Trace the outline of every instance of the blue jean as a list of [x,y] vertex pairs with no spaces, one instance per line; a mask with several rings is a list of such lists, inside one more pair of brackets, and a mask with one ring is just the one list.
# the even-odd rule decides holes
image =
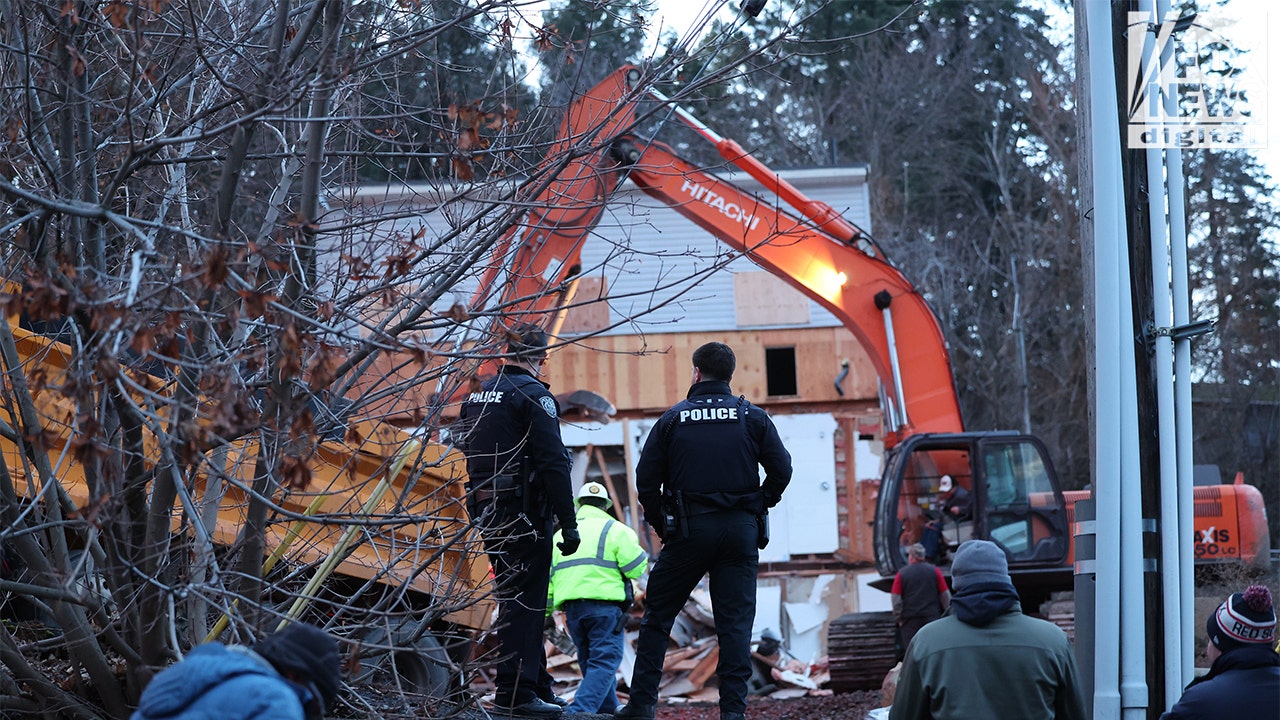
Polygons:
[[616,675],[623,656],[623,611],[619,603],[591,600],[568,601],[564,606],[568,630],[577,650],[577,660],[583,674],[583,679],[576,692],[572,701],[566,708],[566,713],[587,713],[612,714],[617,706]]
[[943,539],[942,532],[943,524],[940,519],[928,521],[922,531],[920,542],[925,550],[925,556],[930,562],[937,563],[942,561],[943,559],[939,551],[943,544]]

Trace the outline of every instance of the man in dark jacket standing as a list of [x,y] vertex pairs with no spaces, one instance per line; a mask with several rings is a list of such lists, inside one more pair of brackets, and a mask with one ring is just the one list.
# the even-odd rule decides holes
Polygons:
[[[628,720],[653,720],[663,662],[673,622],[704,575],[710,573],[710,591],[720,652],[718,664],[720,720],[742,720],[745,715],[747,684],[751,674],[750,641],[755,609],[759,549],[767,542],[764,512],[778,503],[791,477],[791,459],[767,413],[732,393],[729,384],[737,363],[732,348],[714,341],[698,348],[693,354],[692,385],[685,400],[668,410],[650,431],[637,467],[637,491],[646,519],[664,543],[647,585],[646,606],[638,639],[629,703],[615,715]],[[762,485],[758,470],[763,466],[766,476]]]
[[1052,623],[1022,615],[1018,596],[1008,574],[1006,552],[999,546],[986,540],[971,540],[960,545],[952,564],[953,595],[950,615],[922,627],[907,650],[889,720],[974,720],[980,718],[1034,718],[1040,720],[1083,720],[1087,718],[1074,655],[1064,632]]
[[906,649],[917,632],[926,624],[939,618],[950,606],[951,594],[941,570],[925,560],[925,547],[917,543],[908,548],[908,565],[896,573],[891,590],[892,607],[900,632],[902,649]]
[[1212,666],[1207,674],[1189,684],[1181,698],[1168,713],[1161,716],[1165,720],[1280,720],[1280,657],[1275,650],[1277,619],[1270,591],[1265,585],[1252,585],[1245,592],[1232,594],[1206,619],[1207,640],[1206,655]]
[[538,380],[546,355],[547,335],[534,325],[521,325],[513,329],[506,347],[511,356],[479,391],[471,393],[461,408],[457,439],[468,460],[467,509],[480,529],[494,572],[498,610],[496,629],[501,656],[497,664],[495,705],[511,713],[534,717],[556,716],[563,711],[562,700],[553,694],[542,638],[552,555],[553,519],[560,520],[563,553],[572,554],[580,545],[570,478],[571,459],[561,439],[558,416],[559,406],[546,384]]

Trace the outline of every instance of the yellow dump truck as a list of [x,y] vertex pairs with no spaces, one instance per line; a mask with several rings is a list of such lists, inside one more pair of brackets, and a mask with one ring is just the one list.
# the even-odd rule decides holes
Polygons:
[[[488,562],[468,524],[463,496],[465,462],[459,451],[412,435],[392,425],[370,421],[349,422],[341,440],[312,439],[307,448],[304,487],[275,493],[264,540],[268,566],[276,567],[275,580],[286,569],[291,583],[282,603],[278,587],[270,590],[281,612],[301,615],[326,583],[354,587],[380,585],[374,595],[413,597],[420,607],[429,607],[438,598],[449,598],[448,608],[433,619],[466,629],[485,628],[492,609],[487,597]],[[0,451],[20,503],[46,502],[65,491],[60,503],[82,519],[111,498],[92,497],[82,462],[84,448],[78,447],[76,409],[65,390],[73,354],[69,345],[30,330],[13,315],[8,322],[22,373],[15,373],[13,357],[6,358],[6,396],[11,397],[17,375],[30,390],[42,428],[38,444],[50,460],[57,487],[47,487],[40,472],[11,437],[0,436]],[[174,503],[172,531],[191,536],[199,519],[214,548],[225,549],[235,543],[245,522],[258,452],[256,436],[251,433],[205,452]],[[381,631],[358,637],[364,643],[407,646],[386,649],[399,663],[413,665],[415,647],[433,655],[418,672],[398,672],[410,686],[438,682],[439,666],[449,662],[432,638],[423,639],[381,616]],[[163,394],[172,392],[169,381],[141,372],[130,372],[129,383]],[[29,427],[12,405],[0,403],[0,421],[13,428]],[[148,463],[158,457],[159,445],[154,436],[143,437]]]

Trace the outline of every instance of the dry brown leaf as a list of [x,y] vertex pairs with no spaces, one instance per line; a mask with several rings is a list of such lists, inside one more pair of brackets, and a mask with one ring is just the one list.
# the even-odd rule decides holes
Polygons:
[[287,489],[294,491],[303,491],[311,484],[312,472],[307,463],[300,457],[293,455],[287,455],[282,459],[281,472],[281,484]]
[[118,29],[125,29],[129,27],[129,19],[130,9],[128,5],[121,0],[110,0],[102,11],[110,25]]
[[459,181],[469,182],[474,179],[474,172],[470,163],[467,159],[454,157],[452,161],[455,176]]
[[279,372],[282,378],[291,378],[299,376],[302,371],[302,365],[301,354],[303,346],[301,335],[295,323],[289,322],[280,334],[279,347]]
[[460,324],[465,322],[470,319],[471,315],[461,303],[455,303],[443,315],[456,323]]

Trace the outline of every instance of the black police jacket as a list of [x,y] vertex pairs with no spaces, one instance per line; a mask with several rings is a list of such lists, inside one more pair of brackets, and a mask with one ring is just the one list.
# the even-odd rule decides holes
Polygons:
[[[637,468],[637,492],[648,522],[656,526],[660,523],[663,492],[681,491],[686,504],[711,508],[737,508],[757,513],[778,503],[792,475],[791,459],[773,423],[765,411],[732,394],[728,383],[720,381],[702,381],[691,386],[686,399],[665,412],[648,435]],[[765,470],[763,485],[759,478],[759,467]]]
[[522,367],[503,364],[497,375],[484,383],[481,390],[472,393],[461,407],[459,427],[454,440],[467,456],[467,469],[471,485],[476,486],[497,475],[521,476],[523,471],[530,473],[532,487],[546,499],[562,528],[577,528],[570,476],[571,460],[561,438],[558,416],[560,407],[547,386]]

